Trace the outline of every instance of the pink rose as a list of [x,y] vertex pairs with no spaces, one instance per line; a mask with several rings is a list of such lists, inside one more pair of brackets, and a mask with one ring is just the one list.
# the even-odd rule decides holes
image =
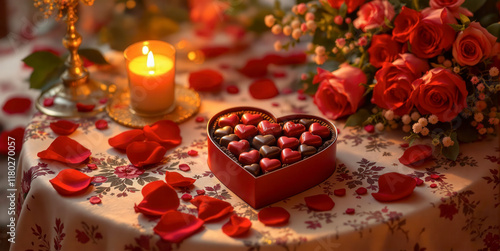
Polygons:
[[395,60],[398,56],[401,51],[401,46],[398,42],[394,41],[390,35],[386,34],[382,34],[380,35],[373,35],[371,43],[367,51],[369,55],[369,61],[374,67],[378,68],[382,67],[384,62],[391,62]]
[[409,40],[412,52],[420,58],[431,58],[441,54],[441,52],[450,48],[455,39],[455,32],[449,24],[457,24],[456,19],[450,16],[446,8],[437,10],[427,9],[422,12],[423,18],[410,34]]
[[408,113],[412,108],[413,104],[410,99],[411,94],[413,90],[412,82],[416,79],[420,78],[424,72],[425,72],[430,68],[426,60],[418,58],[409,52],[405,54],[401,54],[400,57],[391,63],[384,63],[382,68],[376,72],[375,78],[377,82],[373,90],[373,94],[371,102],[384,109],[393,110],[395,114],[401,116]]
[[452,52],[454,57],[460,65],[467,65],[472,66],[477,64],[490,56],[495,45],[496,41],[496,37],[491,34],[477,22],[472,22],[465,30],[460,32],[457,37],[454,43]]
[[464,0],[430,0],[429,4],[432,9],[439,9],[446,8],[457,18],[459,18],[460,13],[467,16],[473,16],[473,13],[469,11],[469,10],[460,6],[466,1]]
[[332,8],[339,9],[343,3],[345,3],[347,7],[347,11],[348,13],[352,13],[354,11],[361,5],[366,1],[364,0],[328,0],[328,2]]
[[322,113],[328,118],[334,120],[347,115],[353,114],[364,101],[363,96],[365,89],[365,87],[359,84],[368,82],[366,76],[362,70],[347,64],[342,64],[339,69],[331,73],[331,77],[324,77],[314,97],[314,102]]
[[412,84],[415,89],[411,95],[411,100],[421,114],[435,114],[441,122],[448,122],[452,120],[467,106],[466,99],[468,94],[466,88],[466,83],[460,76],[447,69],[439,68],[433,68],[425,74],[422,78],[415,80]]
[[353,21],[353,25],[358,29],[362,29],[365,33],[368,30],[383,26],[385,25],[385,19],[392,20],[395,15],[394,7],[386,0],[374,0],[376,1],[369,2],[361,6],[360,10],[357,13],[358,18]]

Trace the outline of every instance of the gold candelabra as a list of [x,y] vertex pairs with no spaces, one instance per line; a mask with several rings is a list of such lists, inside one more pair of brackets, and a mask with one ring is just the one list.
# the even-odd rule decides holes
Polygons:
[[[79,0],[35,0],[34,4],[36,8],[43,12],[46,18],[50,17],[54,12],[57,12],[56,20],[60,20],[63,16],[67,26],[66,34],[62,41],[63,45],[69,51],[69,55],[65,63],[66,69],[61,77],[61,83],[57,84],[41,94],[36,103],[37,108],[42,112],[51,116],[64,117],[87,116],[92,116],[104,110],[107,100],[115,89],[114,85],[107,85],[94,80],[89,77],[89,71],[83,66],[83,61],[78,53],[78,49],[82,41],[82,37],[76,30],[75,24],[78,19],[76,12],[79,2]],[[92,111],[79,112],[77,108],[78,103],[86,105],[96,105]],[[54,98],[54,103],[50,106],[44,105],[44,100],[48,98]],[[93,4],[94,0],[81,0],[85,4],[89,6]]]

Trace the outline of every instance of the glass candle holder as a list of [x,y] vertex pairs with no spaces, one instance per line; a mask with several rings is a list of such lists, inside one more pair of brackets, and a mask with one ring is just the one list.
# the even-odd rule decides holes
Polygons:
[[130,108],[133,113],[138,115],[147,117],[160,116],[170,112],[175,108],[175,49],[172,45],[162,41],[153,40],[140,42],[131,45],[125,49],[124,54],[126,62],[130,93]]

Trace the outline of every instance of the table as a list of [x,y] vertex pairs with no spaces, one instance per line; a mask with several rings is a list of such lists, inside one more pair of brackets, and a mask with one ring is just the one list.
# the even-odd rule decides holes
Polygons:
[[[206,121],[218,111],[234,106],[249,105],[267,109],[278,116],[294,113],[321,115],[310,97],[299,101],[297,93],[283,94],[269,100],[253,100],[247,92],[251,80],[226,67],[220,68],[221,64],[244,64],[242,58],[259,55],[260,51],[251,51],[235,57],[221,58],[198,67],[213,68],[223,73],[226,84],[236,84],[241,92],[233,96],[225,92],[202,94],[202,106],[198,116],[204,118],[204,122],[197,122],[193,118],[181,124],[182,145],[168,151],[163,162],[143,170],[131,166],[125,154],[112,149],[106,139],[128,129],[113,122],[103,114],[94,117],[74,120],[81,125],[71,137],[92,151],[91,162],[97,164],[97,170],[91,170],[84,164],[72,167],[96,178],[93,191],[74,197],[61,197],[48,182],[60,171],[70,167],[57,162],[41,160],[36,157],[37,153],[47,148],[56,136],[48,125],[58,119],[39,114],[35,115],[26,130],[25,143],[17,171],[17,220],[16,243],[11,246],[11,250],[186,250],[275,250],[472,250],[483,249],[498,250],[500,246],[500,151],[498,138],[489,138],[479,142],[461,145],[461,153],[455,162],[439,157],[418,168],[405,167],[397,160],[403,153],[403,133],[395,131],[369,133],[357,128],[343,128],[344,121],[335,121],[340,130],[337,152],[337,171],[318,186],[272,205],[284,207],[292,214],[289,224],[279,227],[266,227],[256,219],[258,211],[252,208],[224,186],[210,171],[207,165]],[[204,189],[207,195],[232,203],[238,215],[249,218],[253,224],[249,235],[243,238],[231,238],[222,233],[221,227],[228,219],[206,224],[204,229],[177,245],[162,241],[152,230],[157,222],[134,212],[134,205],[142,201],[141,188],[149,182],[164,179],[165,171],[175,171],[196,179],[195,188],[187,190],[177,190],[180,196],[185,193],[195,196],[197,189]],[[424,179],[424,184],[417,187],[410,197],[391,203],[379,203],[369,193],[378,191],[377,178],[387,172],[397,172]],[[309,211],[303,197],[326,193],[336,202],[332,211],[322,212]],[[274,78],[280,90],[286,89],[301,72],[296,69],[277,67],[270,72],[284,72],[286,77]],[[196,208],[188,202],[181,200],[180,211],[196,215]],[[94,121],[105,118],[109,123],[109,129],[101,131],[95,129]],[[346,187],[347,193],[344,197],[333,196],[333,190]],[[92,205],[88,200],[92,196],[101,196],[102,204]],[[358,196],[354,191],[360,187],[368,188],[368,194]],[[188,164],[192,170],[185,173],[179,170],[179,164]],[[186,84],[187,74],[178,74],[177,82]],[[186,153],[195,149],[200,154],[193,158]],[[345,214],[346,208],[355,208],[355,215]],[[440,175],[436,180],[430,177],[434,174]]]

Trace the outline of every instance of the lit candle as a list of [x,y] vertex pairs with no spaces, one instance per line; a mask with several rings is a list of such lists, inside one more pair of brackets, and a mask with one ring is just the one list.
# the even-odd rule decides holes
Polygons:
[[133,112],[141,116],[158,116],[169,112],[175,108],[175,50],[173,46],[167,43],[159,41],[146,41],[131,45],[126,49],[124,53],[127,63],[127,71],[129,80],[130,94],[130,105]]

